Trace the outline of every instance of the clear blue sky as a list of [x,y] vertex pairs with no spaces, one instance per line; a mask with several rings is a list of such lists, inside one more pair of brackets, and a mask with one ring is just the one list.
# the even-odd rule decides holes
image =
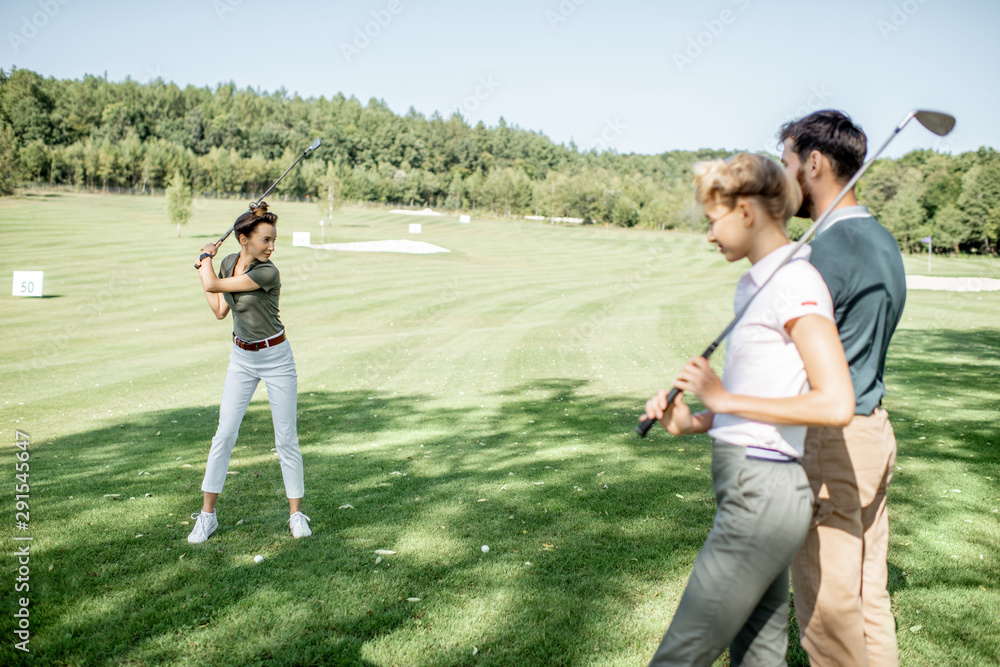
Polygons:
[[155,3],[113,0],[6,0],[0,8],[0,68],[20,67],[63,79],[107,72],[109,80],[162,78],[183,85],[211,86],[226,81],[271,92],[282,87],[303,96],[353,95],[363,101],[382,97],[397,114],[411,107],[427,115],[459,108],[467,119],[494,125],[500,117],[524,129],[539,130],[557,142],[643,153],[704,147],[774,149],[774,134],[784,120],[818,108],[843,108],[863,126],[877,147],[909,109],[919,107],[948,111],[959,119],[953,135],[941,141],[913,124],[886,153],[896,157],[917,146],[957,153],[985,146],[1000,147],[1000,4],[994,0],[849,0],[841,2],[737,0],[640,2],[597,0],[509,0],[503,3],[448,0],[367,0],[335,3],[249,0],[178,0]]

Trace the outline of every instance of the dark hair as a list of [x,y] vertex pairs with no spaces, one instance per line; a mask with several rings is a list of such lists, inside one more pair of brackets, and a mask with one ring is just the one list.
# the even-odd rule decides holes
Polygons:
[[821,110],[797,120],[785,123],[780,129],[779,138],[782,143],[791,138],[794,151],[803,162],[813,150],[817,150],[830,160],[838,180],[846,181],[862,166],[867,150],[867,138],[861,127],[854,124],[848,115],[836,110]]
[[276,225],[278,217],[276,214],[268,212],[268,206],[266,202],[261,202],[258,206],[252,207],[237,219],[234,225],[234,232],[238,239],[240,235],[245,235],[248,239],[258,224],[265,223]]

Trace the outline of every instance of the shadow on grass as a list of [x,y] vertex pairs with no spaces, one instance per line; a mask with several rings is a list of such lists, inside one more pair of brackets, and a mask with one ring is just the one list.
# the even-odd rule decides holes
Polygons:
[[[255,401],[246,417],[219,507],[220,529],[205,545],[187,546],[188,514],[198,509],[204,462],[218,406],[147,413],[50,443],[32,463],[36,538],[32,553],[32,663],[43,664],[477,664],[600,664],[606,660],[643,661],[654,651],[666,625],[638,626],[636,612],[672,614],[696,554],[710,528],[714,508],[709,477],[707,440],[654,434],[642,442],[633,436],[635,396],[588,396],[585,382],[552,378],[507,388],[491,398],[496,408],[450,407],[430,395],[353,391],[300,393],[299,427],[306,467],[306,512],[312,516],[313,538],[290,539],[267,404]],[[1000,394],[1000,335],[993,332],[900,332],[890,358],[890,407],[901,455],[985,477],[996,474],[996,396]],[[906,462],[890,488],[890,505],[920,518],[892,528],[894,535],[930,551],[918,585],[937,587],[945,594],[999,584],[994,561],[979,569],[955,568],[925,526],[947,521],[956,501],[927,493],[927,476],[907,475]],[[987,658],[996,643],[975,629],[991,626],[984,609],[971,609],[944,630],[961,639],[963,655]],[[916,585],[890,555],[890,593]],[[941,408],[949,399],[988,418],[965,422]],[[995,560],[993,539],[984,531],[970,530],[965,537]],[[806,665],[791,618],[789,664]],[[7,643],[0,658],[8,665],[22,659]],[[374,549],[397,551],[376,565]],[[951,437],[950,447],[928,437],[931,433]],[[262,565],[251,562],[254,553],[266,555]],[[11,637],[8,614],[1,630]]]
[[[927,480],[907,474],[907,466],[913,461],[945,466],[959,477],[966,475],[976,482],[993,478],[992,489],[997,490],[996,477],[1000,456],[1000,450],[995,443],[1000,426],[1000,333],[989,330],[973,331],[902,331],[897,334],[889,364],[892,369],[887,375],[890,382],[904,387],[890,395],[890,417],[896,435],[899,453],[897,463],[903,469],[895,477],[890,488],[890,502],[902,506],[920,517],[923,522],[951,521],[956,507],[954,498],[943,497],[938,486],[947,482],[946,478],[935,482],[935,486],[928,489]],[[965,411],[976,411],[973,418],[962,418]],[[942,583],[947,583],[947,572],[942,572]]]
[[[219,507],[220,529],[205,545],[187,545],[188,515],[200,507],[200,484],[218,406],[154,412],[47,443],[32,468],[39,514],[32,556],[32,662],[36,664],[464,664],[600,664],[605,656],[651,656],[666,626],[643,632],[634,629],[635,606],[647,604],[672,615],[677,599],[652,598],[687,575],[714,513],[705,447],[685,439],[651,438],[637,446],[633,432],[635,397],[597,397],[582,393],[585,382],[554,379],[504,389],[495,409],[445,408],[426,395],[383,396],[373,392],[303,392],[299,398],[299,428],[306,468],[305,511],[313,517],[314,537],[296,541],[290,537],[267,405],[256,401],[246,415]],[[374,549],[396,550],[376,565]],[[262,565],[252,563],[254,553],[266,555]],[[2,628],[10,636],[10,615]]]
[[[375,391],[301,393],[299,427],[306,467],[306,508],[316,535],[300,542],[289,538],[267,402],[254,402],[245,420],[219,507],[220,529],[205,545],[186,545],[188,513],[198,510],[204,462],[218,406],[148,413],[46,444],[32,460],[34,532],[31,590],[33,632],[31,662],[39,664],[492,664],[601,664],[604,660],[643,661],[655,650],[665,626],[638,623],[636,613],[671,615],[714,514],[705,438],[672,438],[656,432],[642,442],[633,436],[635,397],[587,395],[585,382],[551,378],[504,389],[494,408],[448,407],[430,395],[385,396]],[[890,357],[890,409],[903,461],[909,458],[981,477],[995,476],[1000,457],[991,442],[996,433],[996,396],[1000,394],[1000,335],[993,332],[900,332]],[[952,521],[956,499],[927,492],[928,475],[908,475],[906,462],[890,488],[890,505],[918,518],[892,524],[894,538],[925,550],[918,583],[890,557],[890,593],[914,587],[938,588],[944,596],[998,586],[994,539],[973,526],[963,536],[991,558],[981,568],[955,567],[932,526]],[[950,636],[961,656],[985,660],[995,655],[995,640],[976,629],[992,625],[987,609],[972,607],[934,630]],[[807,665],[791,618],[789,664]],[[965,422],[945,409],[948,400],[987,418]],[[5,665],[28,661],[6,644],[0,657]],[[397,551],[376,565],[374,549]],[[262,565],[251,562],[254,553],[266,555]],[[10,614],[0,629],[11,636]]]
[[[889,524],[897,555],[890,550],[890,594],[907,590],[941,599],[935,613],[935,627],[922,629],[946,656],[951,651],[963,664],[994,664],[1000,649],[1000,636],[986,629],[995,627],[1000,570],[997,555],[996,514],[988,514],[1000,495],[1000,449],[995,445],[1000,425],[1000,332],[990,329],[971,330],[904,330],[896,333],[888,364],[887,381],[900,388],[889,393],[889,411],[898,443],[897,472],[889,489],[889,507],[906,518]],[[930,467],[930,474],[911,471]]]
[[[949,605],[940,603],[926,610],[935,627],[922,627],[924,635],[936,633],[930,641],[954,664],[994,664],[999,646],[996,635],[984,629],[994,626],[992,612],[982,604],[981,590],[995,590],[1000,582],[995,555],[996,539],[986,528],[961,530],[964,542],[989,555],[992,562],[977,562],[975,567],[961,567],[952,557],[953,548],[940,539],[942,532],[953,532],[961,522],[957,515],[972,516],[962,502],[939,492],[939,486],[966,475],[977,481],[996,477],[1000,452],[993,442],[998,431],[998,397],[1000,393],[1000,332],[985,329],[972,331],[942,330],[900,330],[895,334],[885,377],[892,387],[886,401],[898,444],[897,471],[889,488],[890,536],[888,588],[891,596],[916,588],[924,592],[938,591],[935,598],[955,600],[966,608],[960,614],[948,615]],[[789,665],[808,666],[808,659],[798,644],[798,627],[791,615]],[[931,474],[909,474],[913,463],[933,465]],[[918,564],[919,573],[906,572],[896,561]],[[956,411],[976,411],[977,420],[964,420]],[[902,644],[907,641],[905,625],[896,628]],[[994,482],[992,497],[1000,495]]]
[[[897,462],[904,472],[896,474],[889,490],[889,513],[904,511],[917,521],[890,521],[892,539],[930,554],[920,559],[919,587],[939,590],[942,596],[953,597],[964,592],[976,596],[984,587],[994,591],[1000,582],[995,559],[995,537],[984,530],[965,530],[964,539],[994,559],[981,568],[956,568],[950,554],[953,549],[940,542],[935,525],[954,526],[956,508],[952,498],[942,498],[942,494],[928,491],[929,476],[905,473],[911,461],[934,464],[935,473],[955,465],[954,475],[988,479],[997,473],[1000,451],[991,443],[998,431],[998,398],[1000,394],[1000,333],[995,331],[901,330],[895,334],[887,371],[887,383],[903,387],[889,392],[887,404],[897,439],[899,456]],[[991,611],[974,602],[960,614],[947,619],[942,609],[927,609],[937,628],[923,628],[924,632],[938,632],[939,648],[954,653],[954,664],[994,664],[998,649],[997,637],[982,629],[995,625]],[[888,587],[891,597],[913,587],[912,576],[895,563],[891,545],[888,566]],[[788,665],[808,667],[808,656],[799,645],[798,627],[794,613],[790,608]],[[971,410],[987,417],[981,421],[961,420],[946,408]],[[947,479],[934,474],[933,484],[947,483]],[[902,636],[906,628],[899,627],[896,634]]]

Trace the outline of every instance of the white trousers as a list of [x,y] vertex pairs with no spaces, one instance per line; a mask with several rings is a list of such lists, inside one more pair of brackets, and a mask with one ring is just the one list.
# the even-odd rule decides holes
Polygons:
[[236,442],[243,417],[260,380],[265,382],[271,409],[277,452],[288,499],[302,498],[304,494],[303,463],[297,436],[297,374],[290,343],[286,341],[275,346],[254,352],[248,351],[233,345],[221,401],[219,423],[208,457],[202,491],[209,493],[221,493],[225,483],[231,454]]

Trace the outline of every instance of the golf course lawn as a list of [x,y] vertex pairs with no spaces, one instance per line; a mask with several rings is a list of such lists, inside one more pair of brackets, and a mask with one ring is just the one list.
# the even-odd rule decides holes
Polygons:
[[[728,265],[702,235],[498,220],[408,217],[372,208],[344,208],[325,229],[325,242],[418,239],[450,249],[446,254],[349,253],[291,246],[292,231],[308,231],[319,241],[319,210],[313,204],[273,202],[280,234],[273,260],[282,272],[281,312],[299,372],[299,425],[312,538],[292,539],[265,391],[260,388],[244,421],[218,508],[219,529],[204,545],[188,545],[231,345],[231,322],[214,320],[192,265],[201,246],[225,232],[246,202],[196,199],[194,217],[177,238],[161,197],[38,194],[0,200],[5,251],[1,271],[44,270],[46,299],[2,297],[6,339],[0,375],[7,529],[0,663],[43,665],[645,665],[669,623],[714,513],[707,435],[671,438],[657,426],[644,441],[632,432],[645,401],[725,326],[731,316],[733,285],[749,264]],[[911,292],[888,359],[886,401],[899,443],[898,467],[890,491],[890,585],[903,665],[996,665],[1000,649],[1000,293]],[[15,529],[15,429],[30,435],[29,530]],[[995,258],[933,258],[934,275],[1000,277]],[[30,598],[30,654],[13,648],[21,597]],[[30,592],[15,592],[16,550],[30,544]],[[789,663],[807,664],[792,625]],[[906,257],[908,272],[927,274],[926,256]],[[406,232],[412,221],[424,225],[419,237]],[[220,255],[239,249],[231,238]]]

